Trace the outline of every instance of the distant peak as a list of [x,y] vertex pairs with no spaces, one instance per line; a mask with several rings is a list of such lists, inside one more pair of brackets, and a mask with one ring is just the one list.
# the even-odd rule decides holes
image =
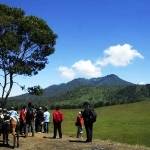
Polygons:
[[116,75],[114,74],[110,74],[105,77],[115,77],[120,78]]

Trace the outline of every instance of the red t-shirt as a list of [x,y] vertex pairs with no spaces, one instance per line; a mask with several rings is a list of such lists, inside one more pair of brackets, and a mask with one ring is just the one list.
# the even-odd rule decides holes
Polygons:
[[54,111],[53,112],[53,122],[58,122],[56,123],[61,122],[62,122],[64,118],[63,113],[61,111],[57,110],[56,110]]
[[26,121],[26,116],[27,110],[26,109],[22,109],[20,112],[20,121]]

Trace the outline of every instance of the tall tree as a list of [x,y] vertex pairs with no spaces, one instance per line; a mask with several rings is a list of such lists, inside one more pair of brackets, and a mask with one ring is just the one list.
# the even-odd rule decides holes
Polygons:
[[45,66],[48,62],[48,56],[52,54],[54,51],[54,47],[56,43],[56,40],[57,36],[47,24],[44,20],[34,16],[26,16],[24,11],[19,8],[15,8],[4,5],[0,5],[0,69],[2,74],[0,76],[1,76],[0,85],[2,89],[1,96],[1,105],[3,106],[5,105],[14,83],[14,77],[18,75],[30,76],[38,74],[39,71],[45,68]]

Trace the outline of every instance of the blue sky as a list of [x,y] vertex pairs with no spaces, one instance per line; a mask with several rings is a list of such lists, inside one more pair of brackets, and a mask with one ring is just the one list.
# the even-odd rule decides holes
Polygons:
[[[48,0],[0,0],[0,3],[9,5],[10,6],[20,7],[25,11],[27,15],[34,15],[44,19],[58,36],[55,53],[49,57],[49,63],[44,70],[40,72],[37,76],[31,77],[17,77],[16,79],[21,85],[31,86],[39,84],[44,88],[50,85],[69,81],[78,77],[85,77],[87,78],[103,76],[113,73],[126,80],[135,83],[150,83],[150,71],[148,68],[150,65],[149,57],[150,59],[150,21],[149,17],[150,11],[150,0],[75,0],[54,0],[56,1]],[[23,92],[15,85],[11,94],[12,95],[17,95]]]

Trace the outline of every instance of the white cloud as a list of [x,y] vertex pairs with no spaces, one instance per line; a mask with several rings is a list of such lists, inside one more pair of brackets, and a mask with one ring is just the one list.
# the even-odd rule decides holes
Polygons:
[[110,64],[114,66],[126,66],[132,62],[136,57],[141,58],[145,58],[137,51],[139,50],[133,49],[133,47],[129,44],[125,44],[121,45],[120,44],[112,46],[111,46],[107,49],[104,51],[104,57],[100,60],[97,61],[97,65],[98,64],[102,66],[108,66],[106,65]]
[[129,44],[125,44],[121,45],[120,44],[112,46],[111,46],[105,50],[104,51],[104,55],[102,58],[95,62],[93,62],[90,60],[80,60],[76,62],[70,67],[62,66],[58,69],[62,76],[71,80],[78,77],[84,77],[88,78],[97,77],[103,76],[102,75],[101,69],[105,67],[110,64],[113,66],[122,67],[124,67],[130,64],[135,58],[139,58],[143,59],[144,58],[142,54],[141,54]]
[[100,66],[97,66],[90,61],[92,60],[80,60],[76,62],[69,68],[65,66],[60,66],[59,69],[58,69],[62,77],[64,77],[70,80],[74,79],[76,76],[76,78],[79,77],[87,77],[85,78],[99,77],[103,74],[101,74],[101,70]]
[[62,77],[64,77],[70,80],[74,79],[75,75],[75,73],[72,68],[69,68],[64,66],[60,66],[59,69],[58,69]]
[[92,62],[91,60],[80,60],[78,61],[72,65],[72,68],[79,74],[84,77],[100,77],[101,75],[101,68],[97,66],[93,63]]
[[144,85],[146,83],[142,81],[138,83],[140,85]]

